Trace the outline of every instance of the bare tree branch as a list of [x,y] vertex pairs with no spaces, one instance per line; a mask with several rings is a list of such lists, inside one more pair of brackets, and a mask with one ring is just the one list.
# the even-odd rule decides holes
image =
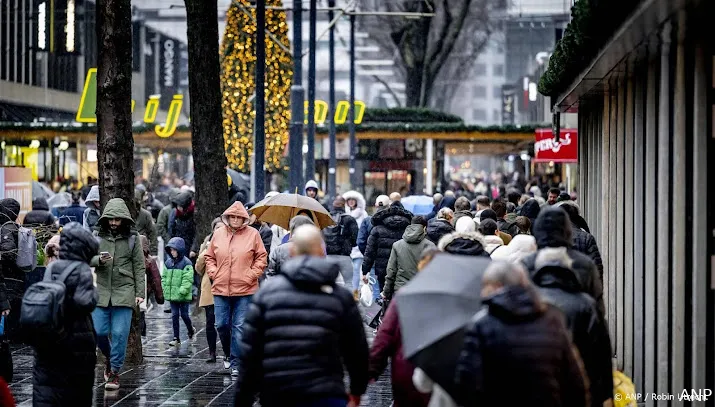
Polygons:
[[394,101],[398,107],[402,107],[402,104],[397,94],[396,93],[385,80],[376,75],[372,75],[373,79],[382,84],[392,97]]

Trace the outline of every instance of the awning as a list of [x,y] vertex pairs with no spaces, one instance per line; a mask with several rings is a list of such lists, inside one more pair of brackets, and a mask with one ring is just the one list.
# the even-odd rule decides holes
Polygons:
[[75,113],[66,111],[9,103],[0,101],[0,122],[14,122],[29,123],[39,121],[73,121]]

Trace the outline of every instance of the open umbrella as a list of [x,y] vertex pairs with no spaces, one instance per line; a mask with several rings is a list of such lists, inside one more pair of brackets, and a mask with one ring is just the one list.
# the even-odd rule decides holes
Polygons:
[[402,205],[409,211],[416,215],[425,215],[429,214],[432,210],[434,206],[434,202],[433,197],[424,195],[412,195],[407,197],[403,197],[401,200]]
[[405,357],[422,370],[434,381],[449,393],[454,394],[454,374],[456,365],[463,343],[465,326],[481,307],[480,293],[482,276],[490,261],[486,258],[443,254],[439,254],[405,286],[397,293],[396,297],[403,344],[403,350]]
[[316,226],[322,229],[335,224],[330,215],[322,205],[315,199],[296,194],[281,193],[263,200],[255,204],[251,209],[251,213],[255,214],[258,220],[281,226],[285,229],[289,229],[289,221],[301,211],[309,211]]

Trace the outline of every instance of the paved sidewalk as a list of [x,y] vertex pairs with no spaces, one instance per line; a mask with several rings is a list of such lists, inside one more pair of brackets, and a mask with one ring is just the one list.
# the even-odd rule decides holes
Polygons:
[[[168,342],[173,338],[170,315],[155,309],[147,317],[147,336],[144,340],[144,363],[138,366],[126,366],[120,376],[121,389],[113,392],[105,392],[102,380],[102,368],[98,366],[96,370],[95,406],[233,406],[234,383],[220,361],[215,364],[206,364],[205,360],[208,356],[204,324],[203,312],[197,317],[191,317],[198,332],[193,341],[188,340],[183,322],[181,323],[182,341],[181,348],[168,347]],[[15,377],[10,386],[19,406],[32,406],[32,349],[27,347],[17,347],[12,350],[15,367]],[[375,407],[389,407],[391,403],[391,392],[388,369],[376,384],[370,385],[361,405]],[[368,328],[367,332],[371,343],[372,330]]]

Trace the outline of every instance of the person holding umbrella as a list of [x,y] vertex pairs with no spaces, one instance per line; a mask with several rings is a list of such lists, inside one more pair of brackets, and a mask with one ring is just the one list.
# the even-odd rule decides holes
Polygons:
[[[539,407],[581,407],[590,406],[589,385],[582,363],[570,339],[564,323],[564,317],[558,309],[549,307],[541,301],[522,266],[501,262],[494,262],[488,267],[483,276],[481,293],[485,307],[474,316],[464,337],[464,341],[456,370],[457,401],[462,405],[501,405],[508,399],[508,405]],[[514,383],[519,383],[519,390],[515,391]]]
[[248,226],[249,215],[242,203],[236,201],[221,216],[223,225],[215,231],[206,251],[205,258],[205,270],[212,282],[212,291],[214,298],[216,328],[223,344],[230,341],[230,367],[232,376],[238,376],[238,358],[240,354],[240,342],[246,313],[253,296],[258,289],[258,281],[267,264],[267,253],[258,230]]

